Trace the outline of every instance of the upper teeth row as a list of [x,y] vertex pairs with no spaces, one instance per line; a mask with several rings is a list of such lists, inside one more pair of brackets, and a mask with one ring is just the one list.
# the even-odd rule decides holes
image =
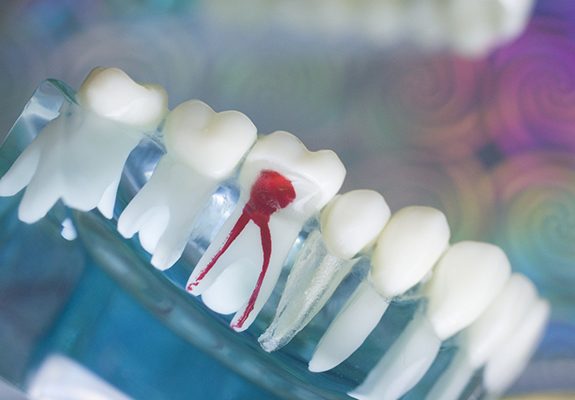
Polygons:
[[[462,242],[449,246],[450,229],[442,212],[428,207],[407,207],[392,215],[382,195],[372,190],[355,190],[336,197],[347,171],[335,153],[326,149],[312,153],[294,136],[284,131],[257,138],[256,128],[247,116],[236,111],[216,112],[200,101],[187,101],[168,113],[166,92],[158,86],[137,84],[118,68],[97,68],[90,73],[78,92],[79,109],[69,105],[27,148],[0,181],[0,196],[13,195],[28,185],[19,209],[20,220],[31,223],[43,217],[59,198],[71,207],[86,211],[98,207],[110,219],[123,164],[146,132],[154,131],[164,118],[163,133],[166,150],[151,178],[120,215],[117,230],[127,238],[139,232],[140,242],[152,256],[152,264],[159,269],[169,268],[180,258],[195,223],[197,214],[222,182],[241,164],[239,178],[240,198],[237,206],[194,269],[186,290],[202,297],[211,308],[221,312],[236,313],[231,325],[238,331],[247,329],[272,293],[288,253],[306,221],[320,212],[318,232],[311,234],[291,272],[274,321],[259,340],[268,352],[284,345],[315,316],[360,256],[371,257],[371,270],[322,338],[309,365],[312,371],[323,371],[341,363],[363,343],[393,298],[423,282],[421,291],[428,299],[428,305],[403,340],[415,358],[427,357],[417,372],[399,379],[403,372],[391,358],[395,352],[390,350],[353,395],[359,398],[397,398],[415,385],[434,359],[440,342],[466,328],[462,346],[473,369],[487,363],[485,383],[495,393],[505,389],[522,367],[535,346],[547,319],[548,308],[545,302],[537,299],[533,286],[524,276],[510,276],[510,264],[500,248],[486,243]],[[423,352],[415,351],[415,343],[430,343]]]

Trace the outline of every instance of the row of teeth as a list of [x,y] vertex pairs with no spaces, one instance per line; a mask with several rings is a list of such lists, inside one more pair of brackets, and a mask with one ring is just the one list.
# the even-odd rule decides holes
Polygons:
[[44,216],[59,198],[71,208],[87,211],[97,207],[108,219],[112,217],[117,189],[125,160],[145,135],[154,131],[162,121],[166,151],[146,185],[138,192],[119,217],[117,230],[128,239],[137,233],[143,246],[152,256],[152,265],[161,270],[169,268],[181,257],[199,212],[216,190],[239,167],[240,198],[237,205],[192,272],[185,289],[193,295],[201,295],[205,305],[222,314],[236,313],[230,325],[239,332],[250,326],[272,293],[288,254],[307,220],[319,217],[319,227],[308,235],[288,278],[273,321],[258,340],[266,351],[276,350],[290,341],[322,308],[360,258],[370,258],[371,270],[339,312],[321,339],[308,365],[312,372],[326,371],[340,364],[359,348],[381,319],[392,299],[415,287],[427,299],[403,333],[351,395],[359,399],[397,399],[416,385],[433,363],[443,341],[459,333],[460,350],[453,364],[428,394],[432,399],[456,399],[476,370],[484,368],[484,385],[491,394],[503,393],[526,364],[540,337],[549,315],[549,305],[538,297],[533,284],[522,275],[513,274],[505,254],[497,246],[476,242],[462,242],[450,245],[450,230],[444,214],[430,207],[408,206],[392,215],[383,197],[373,190],[356,190],[337,196],[347,171],[335,153],[328,150],[311,152],[294,136],[284,131],[257,137],[256,127],[244,114],[234,111],[216,112],[200,101],[186,101],[168,113],[166,92],[158,86],[136,84],[121,69],[98,68],[91,72],[77,93],[78,106],[64,105],[59,116],[48,124],[0,180],[0,196],[11,196],[28,186],[19,207],[19,219],[31,224]]
[[218,17],[227,16],[235,22],[251,6],[249,17],[251,23],[254,14],[266,14],[261,16],[263,20],[294,27],[301,33],[313,29],[327,33],[360,34],[374,40],[378,43],[389,44],[400,41],[408,41],[430,49],[446,48],[466,56],[472,56],[484,54],[496,45],[510,41],[521,33],[527,23],[535,0],[484,0],[480,1],[458,0],[322,0],[313,1],[269,2],[265,4],[258,0],[244,1],[235,7],[227,2],[211,0],[204,3],[208,10]]

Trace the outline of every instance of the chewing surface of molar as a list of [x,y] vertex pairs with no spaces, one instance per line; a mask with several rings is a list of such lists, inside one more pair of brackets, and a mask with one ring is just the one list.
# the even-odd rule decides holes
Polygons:
[[214,112],[210,107],[201,101],[191,100],[181,104],[168,114],[164,128],[164,137],[167,151],[158,164],[150,180],[135,196],[121,215],[118,222],[118,231],[124,236],[128,238],[139,232],[140,240],[144,248],[152,255],[152,265],[161,270],[171,267],[181,256],[194,226],[194,222],[198,213],[223,181],[229,177],[256,140],[256,128],[249,118],[237,111]]
[[[418,312],[405,330],[368,375],[363,383],[349,394],[353,397],[364,400],[377,400],[397,399],[414,387],[426,373],[437,356],[442,341],[452,336],[472,323],[483,313],[503,288],[510,275],[510,266],[506,256],[498,247],[486,243],[474,242],[460,242],[450,247],[441,257],[425,290],[429,298],[427,308]],[[417,347],[419,351],[413,352],[412,347]]]
[[383,197],[377,192],[370,190],[355,190],[336,197],[321,212],[319,230],[312,231],[306,240],[290,272],[273,321],[259,339],[261,346],[267,351],[274,351],[286,344],[311,321],[314,316],[320,311],[358,259],[354,259],[358,254],[369,249],[389,219],[390,211]]
[[536,349],[537,345],[540,341],[545,329],[549,316],[550,310],[549,303],[544,300],[539,300],[524,317],[515,330],[497,349],[488,361],[484,371],[483,382],[486,390],[490,395],[499,396],[505,392],[525,367]]
[[0,196],[11,196],[28,186],[19,207],[19,217],[23,222],[32,223],[45,216],[59,198],[68,206],[85,212],[97,207],[105,217],[111,219],[118,185],[124,164],[129,154],[139,142],[145,133],[154,129],[166,112],[167,97],[163,89],[155,86],[148,87],[137,84],[121,70],[114,68],[96,68],[88,76],[78,91],[78,105],[65,103],[58,117],[50,122],[23,152],[0,181]]
[[458,352],[446,370],[430,391],[426,398],[428,400],[457,400],[460,396],[475,371],[480,369],[508,337],[513,335],[521,322],[531,310],[537,302],[537,294],[534,286],[525,276],[518,274],[513,274],[510,278],[501,292],[477,320],[470,325],[460,336]]
[[[298,138],[286,132],[279,131],[260,138],[249,153],[240,171],[240,199],[234,211],[210,245],[191,274],[186,287],[191,294],[200,295],[216,280],[223,270],[233,264],[259,265],[260,273],[249,298],[236,313],[231,324],[233,330],[242,331],[249,327],[269,297],[276,283],[287,255],[306,220],[326,205],[337,193],[345,177],[345,168],[335,153],[328,150],[309,152]],[[243,289],[247,282],[221,281],[219,285],[222,289],[221,296],[223,302],[230,291]]]
[[378,323],[388,307],[390,298],[401,294],[418,284],[431,270],[433,266],[448,246],[450,231],[445,215],[438,210],[429,207],[411,206],[400,210],[393,215],[378,238],[372,255],[370,274],[367,281],[359,286],[330,325],[320,341],[309,364],[309,369],[314,372],[321,372],[335,367],[346,359],[359,348]]

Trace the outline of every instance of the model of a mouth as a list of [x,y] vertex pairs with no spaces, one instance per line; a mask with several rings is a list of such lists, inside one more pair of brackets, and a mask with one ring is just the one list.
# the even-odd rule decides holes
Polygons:
[[[236,332],[248,329],[263,308],[275,288],[283,268],[291,268],[273,320],[258,341],[267,352],[278,350],[298,334],[323,308],[360,259],[370,263],[369,273],[357,286],[323,334],[309,362],[309,370],[318,373],[338,366],[359,349],[381,320],[391,301],[411,290],[422,299],[410,323],[385,351],[360,385],[348,394],[359,399],[398,399],[419,383],[437,357],[442,342],[458,334],[459,349],[450,366],[427,395],[431,399],[457,399],[474,373],[482,370],[483,388],[494,397],[504,392],[524,367],[536,347],[548,319],[549,305],[538,297],[532,282],[520,275],[512,274],[508,259],[499,247],[485,243],[468,241],[450,244],[450,230],[443,212],[423,205],[406,207],[392,215],[383,197],[373,190],[356,190],[337,196],[347,171],[336,154],[330,150],[311,151],[295,136],[282,130],[257,138],[255,127],[248,117],[236,111],[216,112],[199,100],[188,101],[167,112],[165,92],[159,87],[138,85],[120,70],[99,68],[90,73],[77,94],[78,104],[65,103],[59,116],[49,123],[0,180],[0,195],[10,196],[27,187],[19,209],[20,220],[31,223],[43,217],[59,198],[69,207],[85,212],[97,207],[107,218],[111,218],[121,173],[128,155],[147,133],[163,139],[166,151],[149,180],[125,208],[118,220],[118,230],[125,238],[138,234],[142,246],[152,255],[151,264],[161,271],[172,266],[182,255],[202,208],[225,181],[235,178],[240,199],[190,274],[184,289],[195,296],[201,295],[206,306],[218,313],[235,314],[230,325]],[[292,267],[287,259],[306,222],[319,221],[317,228],[309,232]]]

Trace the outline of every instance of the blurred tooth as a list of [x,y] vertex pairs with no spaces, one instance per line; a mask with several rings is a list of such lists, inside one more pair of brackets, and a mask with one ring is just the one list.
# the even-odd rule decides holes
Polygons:
[[550,311],[549,302],[540,299],[537,303],[523,319],[513,334],[508,337],[497,349],[489,360],[485,368],[483,379],[484,385],[488,393],[499,396],[511,385],[525,367],[535,350],[543,335],[549,316]]
[[379,193],[369,190],[355,190],[334,198],[324,209],[321,214],[321,234],[318,230],[310,233],[296,260],[288,278],[273,321],[265,332],[259,338],[260,343],[266,351],[274,351],[286,344],[300,331],[304,328],[326,303],[357,260],[351,260],[372,245],[389,218],[390,212],[385,200]]
[[154,130],[165,114],[167,101],[165,92],[161,87],[140,85],[118,68],[96,68],[88,76],[77,93],[78,105],[65,103],[58,117],[50,122],[20,156],[10,169],[0,180],[0,196],[11,196],[28,186],[19,208],[19,217],[23,222],[32,223],[43,217],[60,197],[68,207],[86,211],[98,207],[105,217],[111,219],[118,185],[124,164],[129,154],[147,131]]
[[248,117],[236,111],[226,111],[217,113],[204,103],[196,100],[190,100],[179,105],[167,117],[164,130],[167,153],[159,162],[150,180],[133,199],[121,215],[118,222],[118,230],[123,236],[128,238],[139,232],[141,243],[147,251],[153,254],[152,263],[155,267],[162,270],[171,267],[181,256],[191,233],[198,213],[223,181],[230,176],[256,139],[256,128]]
[[241,198],[235,210],[206,251],[188,280],[187,290],[194,295],[199,295],[212,284],[221,272],[238,260],[244,260],[261,266],[261,272],[249,299],[236,314],[231,325],[235,330],[242,331],[249,327],[267,300],[275,285],[286,257],[305,221],[329,202],[339,190],[345,175],[345,168],[335,153],[327,150],[311,152],[294,136],[286,132],[275,132],[260,139],[249,153],[240,173]]
[[[357,350],[376,326],[387,309],[389,298],[399,295],[416,285],[427,275],[448,245],[450,231],[444,214],[434,208],[414,206],[404,208],[393,215],[377,240],[371,263],[370,283],[360,285],[334,320],[320,341],[308,366],[315,372],[321,372],[335,367]],[[367,303],[366,299],[371,299],[372,303]]]

